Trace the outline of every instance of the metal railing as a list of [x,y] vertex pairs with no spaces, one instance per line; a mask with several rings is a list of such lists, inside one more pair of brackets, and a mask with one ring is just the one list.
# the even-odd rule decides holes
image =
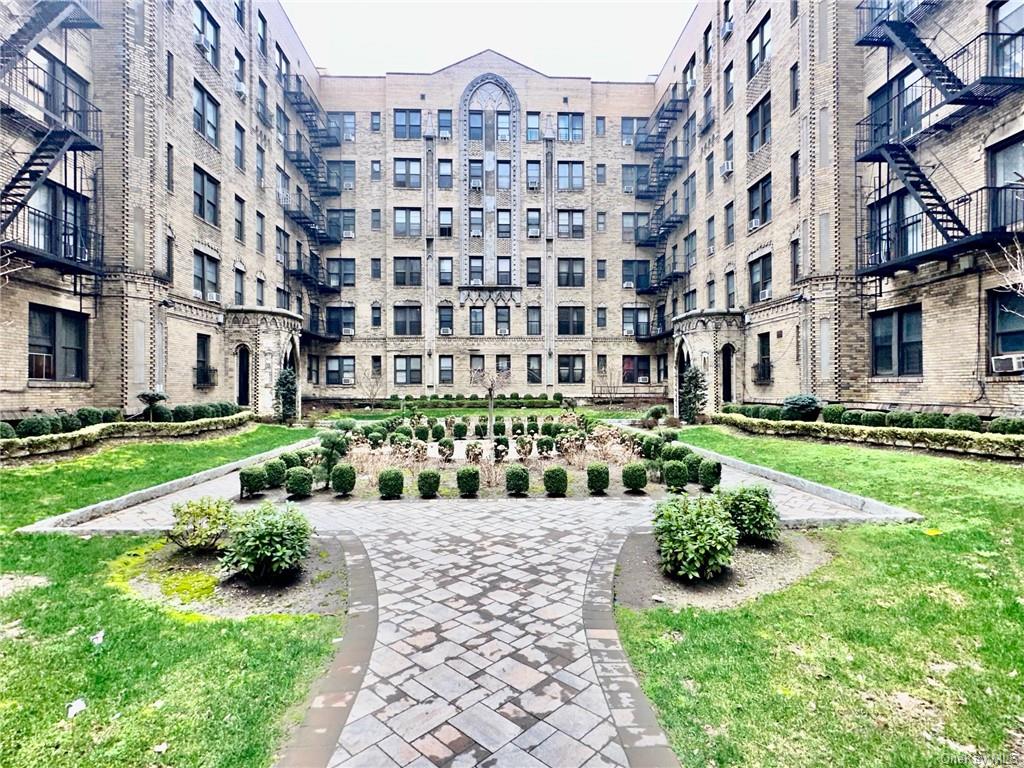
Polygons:
[[103,255],[103,239],[100,233],[88,227],[63,220],[26,205],[4,231],[4,239],[12,248],[24,253],[36,255],[79,271],[97,272],[101,270]]
[[204,366],[198,366],[193,368],[193,374],[194,388],[199,389],[206,389],[215,387],[217,384],[217,378],[218,370],[205,364]]
[[885,34],[881,29],[881,25],[886,22],[898,22],[915,21],[920,19],[940,4],[941,0],[863,0],[857,5],[858,19],[858,41],[877,44]]
[[770,361],[766,360],[762,360],[752,366],[752,380],[754,384],[767,384],[772,382],[772,365]]
[[264,100],[256,99],[256,113],[259,120],[263,123],[266,128],[274,128],[274,122],[270,114],[267,102]]
[[82,139],[82,145],[76,148],[102,147],[101,110],[66,82],[55,77],[48,71],[34,62],[23,58],[3,76],[0,85],[4,106],[16,110],[44,128],[62,127],[72,131]]

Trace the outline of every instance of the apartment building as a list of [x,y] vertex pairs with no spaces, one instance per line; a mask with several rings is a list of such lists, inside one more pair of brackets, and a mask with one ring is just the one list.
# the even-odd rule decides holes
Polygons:
[[136,408],[139,391],[164,390],[173,403],[231,400],[268,413],[275,378],[284,366],[296,369],[307,402],[482,391],[471,382],[472,370],[509,370],[511,391],[588,397],[672,397],[683,369],[694,364],[707,372],[710,410],[729,402],[776,402],[798,391],[850,403],[969,408],[989,414],[1021,408],[1024,336],[1015,295],[1004,291],[989,258],[1023,225],[1019,191],[1024,135],[1022,2],[956,4],[934,0],[783,2],[732,0],[698,4],[659,74],[643,84],[550,76],[489,50],[436,71],[350,78],[317,70],[279,4],[246,0],[20,1],[0,13],[0,99],[3,122],[2,237],[12,265],[0,296],[6,322],[0,374],[0,412],[97,404]]

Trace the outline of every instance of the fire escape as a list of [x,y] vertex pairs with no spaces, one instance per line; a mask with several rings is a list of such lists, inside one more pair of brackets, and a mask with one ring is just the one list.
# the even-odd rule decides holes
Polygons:
[[930,137],[949,133],[971,117],[995,106],[1006,95],[1024,88],[1024,34],[983,33],[947,57],[939,58],[918,35],[918,25],[939,4],[939,0],[866,0],[859,5],[859,45],[888,47],[905,55],[922,77],[889,94],[856,127],[856,161],[885,164],[919,205],[922,212],[886,223],[867,222],[857,239],[857,274],[864,277],[885,277],[904,270],[914,271],[923,263],[956,258],[969,251],[1001,242],[1024,230],[1024,189],[1016,186],[986,186],[947,200],[916,161],[913,151]]
[[97,0],[40,0],[18,19],[15,32],[0,44],[0,116],[9,135],[15,135],[33,146],[27,153],[17,153],[8,147],[9,156],[16,158],[12,175],[5,172],[0,197],[0,240],[19,257],[69,275],[98,275],[102,266],[102,237],[96,224],[98,206],[92,204],[93,226],[77,210],[60,215],[30,207],[29,202],[61,162],[74,181],[67,188],[77,193],[86,170],[78,154],[102,152],[101,111],[85,98],[82,86],[76,90],[62,67],[55,67],[56,74],[28,58],[43,39],[59,30],[99,28]]
[[337,341],[342,337],[341,329],[328,324],[320,302],[326,297],[340,294],[340,275],[330,276],[320,252],[321,247],[340,243],[343,235],[341,222],[330,220],[324,212],[323,199],[340,195],[342,190],[340,173],[329,170],[323,158],[323,147],[339,146],[341,137],[337,126],[328,125],[325,113],[306,78],[296,73],[283,76],[285,98],[301,119],[306,131],[297,131],[285,137],[285,154],[306,180],[308,196],[286,190],[277,191],[287,217],[304,229],[309,238],[309,247],[305,256],[286,254],[286,275],[306,287],[310,297],[309,312],[302,326],[303,338],[310,341]]

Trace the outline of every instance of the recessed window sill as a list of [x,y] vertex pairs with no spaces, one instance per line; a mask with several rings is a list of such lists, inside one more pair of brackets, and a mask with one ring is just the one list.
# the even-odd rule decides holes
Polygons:
[[876,384],[882,384],[886,383],[897,384],[924,383],[924,376],[871,376],[868,380],[869,383]]
[[78,389],[85,389],[92,388],[93,384],[88,381],[60,381],[44,379],[29,379],[26,385],[30,388]]

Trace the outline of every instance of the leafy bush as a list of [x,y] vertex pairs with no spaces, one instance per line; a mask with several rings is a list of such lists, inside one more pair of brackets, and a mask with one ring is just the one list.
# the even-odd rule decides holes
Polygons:
[[713,497],[676,497],[658,504],[655,510],[654,531],[663,571],[671,576],[692,579],[708,579],[715,576],[730,563],[738,541],[738,531],[718,499]]
[[367,440],[371,448],[374,449],[378,448],[383,444],[385,437],[384,433],[377,431],[372,431],[367,436]]
[[279,488],[285,483],[288,468],[284,461],[279,458],[275,458],[267,461],[263,464],[266,475],[268,488]]
[[349,452],[349,441],[342,433],[333,430],[319,432],[320,451],[323,473],[322,480],[326,481],[335,464]]
[[665,443],[661,451],[660,458],[664,461],[681,461],[692,452],[690,447],[678,441]]
[[563,399],[563,395],[559,392],[554,392],[551,399],[557,403],[561,403]]
[[542,457],[549,457],[554,450],[554,439],[550,436],[543,435],[536,440],[537,454]]
[[468,431],[468,427],[465,423],[461,422],[456,422],[453,426],[453,432],[455,439],[465,439]]
[[511,434],[517,437],[525,434],[525,424],[520,421],[514,421],[511,427]]
[[76,415],[82,426],[92,426],[101,423],[103,419],[102,411],[93,407],[83,407],[76,410]]
[[172,411],[168,407],[161,404],[156,404],[151,409],[151,421],[161,423],[168,423],[173,421],[173,416]]
[[631,491],[636,491],[641,490],[647,486],[647,469],[644,463],[640,462],[632,462],[625,465],[622,469],[622,482],[625,488]]
[[241,468],[239,473],[240,489],[240,497],[250,496],[267,488],[267,477],[265,468],[261,465],[254,465]]
[[657,405],[649,408],[646,412],[645,417],[648,418],[658,420],[666,416],[668,412],[667,406]]
[[214,415],[212,408],[206,404],[198,404],[191,407],[193,415],[193,419],[199,419],[212,418]]
[[784,398],[781,417],[784,420],[791,420],[811,422],[817,421],[819,414],[823,408],[821,402],[816,396],[809,394],[799,394]]
[[313,472],[310,468],[303,466],[290,468],[286,470],[285,483],[286,490],[290,495],[298,497],[305,497],[311,495],[314,478]]
[[964,413],[957,413],[949,416],[946,423],[946,428],[956,430],[982,432],[982,423],[980,417],[974,414]]
[[465,454],[466,460],[472,463],[478,463],[482,461],[484,452],[482,444],[476,441],[471,441],[466,444]]
[[498,421],[496,418],[493,424],[493,434],[496,436],[504,436],[506,432],[506,425],[502,421]]
[[886,416],[886,426],[906,428],[912,428],[914,424],[915,413],[907,411],[891,411]]
[[1024,418],[1019,418],[1000,416],[990,421],[988,425],[988,431],[992,433],[998,434],[1017,435],[1024,434]]
[[779,514],[768,487],[759,485],[740,487],[729,491],[717,490],[716,495],[738,531],[741,538],[765,541],[776,541],[779,536]]
[[486,423],[482,421],[478,421],[474,427],[474,435],[478,438],[486,438],[487,434],[487,427]]
[[437,496],[439,489],[441,480],[441,476],[439,471],[431,469],[427,469],[420,472],[417,478],[417,487],[420,497],[424,499],[432,499]]
[[765,405],[760,407],[759,412],[759,417],[764,419],[776,421],[781,419],[783,410],[780,406],[770,405]]
[[330,484],[335,493],[342,495],[347,495],[353,491],[356,483],[356,473],[354,467],[350,464],[340,463],[335,465],[331,471],[330,478]]
[[661,469],[663,478],[666,486],[671,490],[676,492],[684,490],[686,485],[689,480],[689,471],[685,461],[679,460],[670,460],[664,462]]
[[430,434],[430,428],[425,425],[421,425],[414,428],[414,435],[416,439],[420,440],[425,442],[429,440]]
[[526,467],[519,464],[514,464],[506,467],[505,480],[506,492],[510,495],[515,496],[519,496],[527,494],[529,489],[529,473]]
[[22,438],[46,435],[51,433],[51,426],[49,417],[33,415],[25,418],[18,422],[16,429],[17,437]]
[[566,493],[568,486],[568,476],[565,468],[558,466],[552,466],[545,470],[543,477],[543,482],[545,490],[548,496],[555,497],[563,497]]
[[641,443],[642,456],[647,459],[656,459],[660,457],[664,442],[663,438],[657,435],[646,435]]
[[58,415],[46,416],[49,423],[49,428],[50,434],[60,434],[64,431],[62,418]]
[[381,499],[388,500],[399,499],[402,495],[404,488],[404,474],[399,468],[388,468],[380,471],[377,478],[377,485],[379,493]]
[[864,411],[861,415],[860,423],[864,426],[869,426],[876,427],[885,426],[886,412],[882,411]]
[[205,496],[200,498],[172,505],[173,526],[168,533],[168,538],[183,550],[190,552],[203,552],[219,549],[219,542],[229,531],[235,515],[233,503],[227,499]]
[[105,423],[113,423],[123,421],[123,414],[119,408],[108,408],[102,410],[102,421]]
[[335,428],[343,432],[348,432],[353,431],[356,427],[357,423],[354,419],[348,418],[342,418],[335,422]]
[[445,428],[443,424],[434,424],[431,428],[431,436],[433,440],[438,441],[444,438],[446,434]]
[[696,483],[700,482],[699,470],[702,458],[699,454],[691,453],[684,458],[683,460],[687,467],[687,474],[689,482]]
[[193,407],[188,405],[178,405],[173,408],[172,412],[174,421],[181,423],[191,421],[195,419]]
[[698,467],[698,478],[702,488],[706,491],[710,491],[720,484],[722,471],[721,463],[715,460],[705,458],[700,463]]
[[309,552],[312,528],[304,515],[293,505],[289,504],[279,507],[269,502],[265,502],[256,508],[242,515],[233,527],[230,541],[220,562],[225,569],[241,573],[254,581],[261,581],[293,572],[299,568]]
[[13,439],[17,437],[17,434],[13,427],[7,422],[0,421],[0,439]]
[[475,466],[466,466],[459,469],[456,476],[457,486],[461,496],[466,497],[473,497],[478,493],[480,486],[480,475],[479,468]]
[[278,455],[278,458],[284,462],[287,469],[295,466],[299,466],[301,462],[298,456],[295,452],[287,451]]
[[454,453],[454,441],[450,438],[443,438],[438,441],[438,451],[440,459],[445,462],[448,462],[452,460]]
[[917,429],[946,429],[947,419],[945,415],[940,413],[916,413],[913,422],[913,427]]
[[823,407],[821,413],[823,421],[830,423],[841,423],[843,414],[846,410],[844,405],[838,404],[830,404]]
[[587,483],[588,491],[593,495],[603,495],[609,487],[610,483],[610,474],[608,464],[601,462],[595,462],[588,465],[586,469],[587,473]]
[[841,423],[848,425],[860,425],[863,417],[864,411],[857,409],[850,409],[845,411],[844,411],[841,417]]
[[143,418],[149,421],[153,421],[157,420],[153,416],[153,410],[155,405],[167,400],[167,395],[163,393],[151,391],[145,391],[137,394],[137,399],[141,401],[146,406],[143,412]]

